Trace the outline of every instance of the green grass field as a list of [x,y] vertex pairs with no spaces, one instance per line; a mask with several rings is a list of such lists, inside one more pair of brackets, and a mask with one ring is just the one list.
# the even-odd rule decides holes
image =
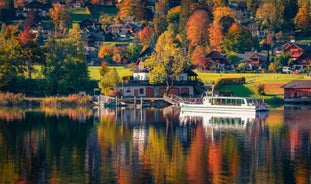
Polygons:
[[[100,67],[98,66],[90,66],[88,67],[90,79],[95,80],[100,80],[100,76],[99,71]],[[116,69],[118,73],[120,78],[122,78],[124,76],[131,76],[133,73],[130,68],[126,68],[122,66],[115,66],[111,68],[116,68]]]
[[90,18],[90,14],[84,9],[86,8],[76,8],[78,9],[73,9],[69,12],[71,13],[72,24],[78,23],[86,19],[89,19]]

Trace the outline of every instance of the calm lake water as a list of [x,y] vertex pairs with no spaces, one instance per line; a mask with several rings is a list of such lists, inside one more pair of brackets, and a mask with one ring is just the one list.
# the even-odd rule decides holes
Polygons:
[[180,113],[178,109],[167,108],[163,109],[103,109],[99,111],[88,109],[66,109],[62,110],[48,109],[40,109],[24,110],[15,108],[7,109],[0,109],[0,183],[142,183],[307,183],[311,183],[311,107],[287,107],[278,109],[273,109],[268,113],[259,113],[255,116],[245,116],[242,112],[231,117],[220,114],[194,114]]

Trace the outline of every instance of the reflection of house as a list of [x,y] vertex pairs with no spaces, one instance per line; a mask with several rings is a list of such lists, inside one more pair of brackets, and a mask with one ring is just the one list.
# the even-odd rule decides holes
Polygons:
[[301,102],[306,103],[310,103],[311,101],[311,80],[294,80],[282,86],[283,89],[284,87],[284,101],[287,102],[293,102],[293,103],[297,102],[297,103]]
[[[154,97],[161,96],[165,93],[166,89],[166,83],[156,84],[149,84],[148,70],[144,67],[142,62],[140,62],[137,67],[133,71],[133,79],[127,81],[117,88],[117,90],[121,91],[123,96],[128,97],[134,97],[132,96],[141,97]],[[197,79],[197,74],[190,69],[186,69],[183,73],[180,74],[178,79],[174,83],[174,87],[170,89],[170,93],[180,96],[187,96],[187,97],[196,95],[196,92],[194,86],[199,83]]]

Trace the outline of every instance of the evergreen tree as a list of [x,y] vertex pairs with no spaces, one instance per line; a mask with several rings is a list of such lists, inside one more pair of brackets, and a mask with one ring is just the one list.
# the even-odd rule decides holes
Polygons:
[[163,33],[163,32],[167,30],[168,23],[167,22],[167,15],[169,7],[168,0],[160,0],[156,2],[155,10],[156,10],[153,22],[154,26],[154,29],[156,37],[157,37]]
[[193,11],[193,4],[196,2],[193,0],[181,0],[181,9],[179,23],[179,31],[182,42],[182,43],[184,46],[187,45],[186,32],[186,27],[189,17],[192,15]]

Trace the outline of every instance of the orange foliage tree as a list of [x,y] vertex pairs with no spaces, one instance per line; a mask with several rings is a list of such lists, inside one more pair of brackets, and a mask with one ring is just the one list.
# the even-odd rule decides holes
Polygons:
[[308,34],[306,33],[310,33],[311,25],[311,21],[310,12],[306,6],[304,6],[300,8],[295,18],[294,17],[294,22],[297,28],[300,29],[301,29],[302,32]]
[[187,23],[186,30],[187,39],[189,40],[189,46],[192,47],[196,46],[197,45],[207,46],[208,44],[208,29],[210,25],[211,21],[210,17],[206,11],[204,10],[197,10],[191,15]]
[[219,25],[217,24],[211,24],[210,28],[209,29],[209,41],[211,49],[214,49],[218,51],[219,52],[221,52],[222,51],[221,46],[223,39],[223,34]]

